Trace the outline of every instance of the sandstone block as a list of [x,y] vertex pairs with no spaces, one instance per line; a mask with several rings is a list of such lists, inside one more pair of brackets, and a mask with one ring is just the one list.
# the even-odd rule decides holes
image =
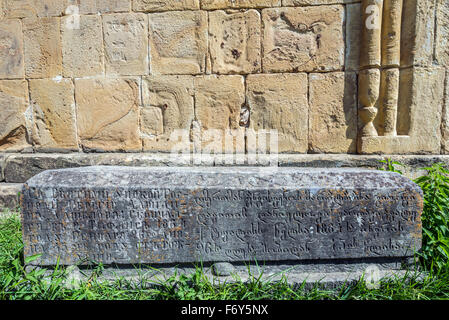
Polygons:
[[391,136],[367,137],[361,139],[361,146],[359,150],[363,154],[440,154],[442,142],[441,134],[442,113],[443,109],[445,69],[441,68],[428,68],[416,67],[406,69],[400,70],[400,85],[398,109],[397,131],[398,136],[389,137]]
[[407,0],[403,2],[403,17],[401,35],[401,67],[415,66],[431,66],[433,58],[435,31],[434,33],[435,15],[435,0]]
[[344,24],[344,11],[341,5],[331,6],[298,7],[263,9],[262,18],[264,27],[263,50],[263,64],[264,72],[307,71],[337,71],[342,69],[344,64],[344,38],[343,34]]
[[[179,143],[179,138],[181,138],[181,133],[177,137],[172,136],[175,130],[183,130],[188,133],[194,117],[193,80],[193,76],[172,76],[151,76],[143,79],[142,87],[143,105],[141,112],[141,133],[143,141],[144,150],[159,151],[170,151],[174,145]],[[189,144],[185,147],[190,149]]]
[[436,154],[440,153],[441,141],[441,132],[440,128],[441,124],[444,95],[445,70],[442,68],[411,68],[402,70],[400,76],[400,85],[398,115],[398,130],[399,134],[404,134],[408,131],[409,135],[415,139],[409,149],[404,151],[408,153],[429,153]]
[[144,14],[112,14],[103,16],[103,25],[105,49],[106,74],[133,75],[143,75],[148,74],[149,63],[148,58],[148,27],[147,16]]
[[205,72],[205,64],[207,49],[207,14],[203,11],[188,11],[178,12],[150,13],[149,15],[150,66],[151,74],[155,75],[160,74],[198,74]]
[[30,115],[27,110],[29,105],[27,81],[23,80],[0,80],[0,151],[20,151],[29,146],[28,139],[28,125],[26,117]]
[[267,129],[274,129],[278,130],[278,137],[279,141],[278,152],[289,152],[306,153],[308,148],[308,123],[307,78],[306,74],[301,73],[299,74],[249,75],[247,79],[247,100],[250,111],[250,128],[256,131]]
[[23,39],[21,23],[19,19],[15,20],[0,21],[0,79],[24,78],[24,68],[23,45]]
[[101,17],[96,15],[80,15],[79,28],[74,28],[71,23],[70,16],[63,17],[61,25],[62,39],[63,63],[63,71],[65,77],[80,77],[100,75],[104,73],[104,63],[103,40],[102,32]]
[[[238,139],[240,129],[239,124],[240,116],[240,112],[245,100],[244,77],[235,75],[225,76],[206,75],[196,77],[194,82],[195,92],[195,119],[198,123],[200,131],[200,137],[196,140],[200,140],[200,144],[203,149],[206,147],[217,151],[217,153],[230,152],[236,152],[241,153],[244,149],[244,143]],[[233,143],[226,146],[226,137],[232,138]],[[232,134],[236,137],[231,137]]]
[[201,0],[201,8],[206,10],[215,9],[241,8],[256,8],[273,7],[277,7],[281,5],[281,0]]
[[282,5],[285,6],[297,6],[318,5],[322,5],[343,4],[348,4],[356,2],[360,2],[360,0],[355,0],[357,1],[351,0],[282,0]]
[[440,0],[438,1],[437,14],[436,34],[435,53],[436,59],[440,65],[445,65],[443,66],[449,67],[449,2]]
[[76,136],[74,90],[72,81],[68,79],[55,80],[49,79],[36,79],[30,81],[30,93],[33,110],[33,130],[32,138],[34,146],[38,151],[55,150],[78,150],[78,146]]
[[309,139],[310,151],[317,153],[355,153],[357,144],[357,78],[355,73],[335,72],[337,73],[328,73],[310,74],[309,79]]
[[260,16],[257,10],[250,10],[243,12],[226,13],[225,11],[219,10],[209,13],[209,40],[211,67],[213,73],[223,74],[230,73],[254,73],[260,71],[260,54],[261,50],[260,43]]
[[162,1],[158,0],[133,0],[133,11],[154,12],[160,11],[181,10],[195,10],[199,9],[199,0],[166,0]]
[[141,151],[141,142],[138,135],[138,109],[140,93],[138,80],[130,78],[126,79],[119,78],[111,79],[106,79],[77,79],[75,82],[75,96],[77,111],[77,122],[79,139],[83,148],[87,149],[111,151]]
[[67,6],[73,5],[78,6],[80,14],[93,14],[99,13],[122,12],[126,12],[130,11],[130,0],[67,0]]
[[361,25],[362,21],[361,16],[361,6],[359,2],[354,4],[346,4],[346,42],[345,65],[345,71],[354,71],[359,69],[360,55],[360,51]]
[[3,0],[6,11],[6,16],[9,18],[23,18],[61,16],[65,9],[66,5],[65,0]]
[[24,48],[25,70],[26,76],[30,78],[49,78],[61,75],[62,71],[61,39],[60,34],[60,18],[54,17],[49,17],[47,18],[27,18],[23,19],[24,37]]
[[7,13],[6,2],[5,0],[1,0],[0,3],[0,20],[1,20],[5,18]]

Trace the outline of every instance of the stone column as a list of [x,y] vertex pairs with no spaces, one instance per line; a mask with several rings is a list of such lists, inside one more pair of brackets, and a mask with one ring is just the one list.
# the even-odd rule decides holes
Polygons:
[[377,68],[371,68],[359,71],[359,99],[361,106],[359,110],[359,116],[361,120],[362,125],[361,132],[361,137],[377,136],[378,134],[373,122],[378,112],[378,104],[380,84],[380,70]]
[[399,88],[400,42],[403,0],[362,0],[362,28],[359,83],[359,94],[360,106],[359,115],[362,123],[361,132],[361,137],[397,136],[397,117]]
[[403,0],[384,0],[382,31],[382,68],[384,69],[382,73],[381,94],[381,105],[383,117],[382,134],[386,136],[397,136],[397,112],[398,106],[399,84],[400,50],[400,42]]
[[383,7],[383,0],[362,0],[362,4],[361,8],[362,12],[361,50],[360,61],[359,88],[359,96],[360,104],[359,115],[362,123],[361,134],[362,137],[379,136],[373,122],[377,115],[378,111],[378,105],[380,85],[381,49],[381,40],[382,38],[381,27]]

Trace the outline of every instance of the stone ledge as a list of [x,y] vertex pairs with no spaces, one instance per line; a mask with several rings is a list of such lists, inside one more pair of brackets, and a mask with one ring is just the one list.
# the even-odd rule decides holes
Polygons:
[[5,208],[12,209],[14,209],[18,207],[19,203],[18,198],[18,193],[20,192],[22,185],[21,183],[0,183],[0,215]]
[[[362,279],[368,279],[367,269],[363,270],[343,271],[334,271],[310,272],[298,269],[294,266],[288,266],[271,266],[261,267],[251,266],[249,270],[247,266],[241,266],[229,275],[223,276],[218,276],[214,274],[213,268],[205,267],[203,269],[204,275],[213,285],[217,286],[225,284],[240,283],[246,283],[257,280],[260,276],[260,281],[273,283],[277,282],[284,281],[295,289],[302,288],[307,291],[317,288],[328,290],[337,290],[346,285],[354,285]],[[148,268],[146,269],[106,267],[100,274],[97,279],[98,282],[103,283],[112,282],[118,279],[122,279],[135,286],[147,288],[156,288],[168,279],[174,277],[178,279],[180,275],[193,275],[196,271],[195,267]],[[422,279],[426,276],[423,272],[392,269],[378,269],[378,277],[379,281],[399,279]],[[75,288],[79,287],[80,281],[85,282],[93,275],[93,269],[80,269],[76,266],[69,266],[67,269],[67,277],[63,285],[68,288]],[[44,268],[45,274],[49,276],[53,270]],[[39,267],[34,267],[28,266],[27,271],[35,268],[42,269]]]
[[[199,165],[192,162],[190,156],[186,157],[181,155],[174,157],[167,153],[67,153],[63,154],[47,153],[20,154],[16,153],[0,153],[0,172],[3,166],[4,182],[9,183],[23,183],[33,176],[45,170],[98,165],[141,166],[190,166]],[[442,162],[449,165],[449,155],[361,155],[339,154],[280,154],[277,161],[279,166],[314,167],[330,168],[345,167],[355,167],[377,169],[383,166],[380,161],[389,158],[408,166],[402,170],[408,178],[413,179],[425,173],[419,168],[430,166],[435,163]],[[219,161],[220,157],[216,157],[209,162],[202,160],[201,165],[221,166],[226,165]]]

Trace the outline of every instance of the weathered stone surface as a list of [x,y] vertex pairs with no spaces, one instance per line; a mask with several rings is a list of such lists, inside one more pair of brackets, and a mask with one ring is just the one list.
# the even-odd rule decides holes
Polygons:
[[[169,153],[0,153],[0,164],[4,169],[4,181],[10,183],[22,183],[39,173],[46,170],[78,167],[82,166],[103,165],[138,166],[146,167],[153,166],[190,166],[194,165],[190,156],[178,155],[174,157]],[[385,166],[380,161],[386,158],[382,155],[325,154],[278,154],[278,163],[280,167],[289,167],[336,168],[358,168],[377,169]],[[449,155],[389,155],[388,158],[406,165],[400,168],[406,177],[413,180],[427,173],[420,168],[431,166],[436,163],[443,163],[449,166]],[[222,162],[214,161],[213,166],[223,166]],[[2,156],[4,160],[3,166],[1,162]],[[264,166],[257,162],[256,165]]]
[[240,8],[258,8],[273,7],[277,7],[281,5],[281,0],[201,0],[201,8],[206,10],[215,9]]
[[360,137],[376,137],[378,134],[374,125],[374,122],[378,113],[381,82],[381,71],[377,68],[373,68],[369,69],[364,69],[360,71],[358,80],[359,82],[358,91],[359,103],[358,107],[360,133]]
[[28,137],[26,116],[29,103],[27,82],[24,80],[0,80],[0,151],[20,151],[29,146]]
[[383,20],[384,5],[384,1],[372,0],[364,0],[361,4],[361,14],[362,24],[360,42],[360,48],[361,52],[360,57],[360,68],[378,68],[381,66],[382,46],[383,48],[382,39],[382,32],[384,28],[382,24]]
[[362,0],[282,0],[282,5],[285,6],[295,6],[316,5],[325,5],[340,4],[344,4],[348,3],[348,4],[356,2],[360,2]]
[[72,80],[68,79],[60,79],[56,80],[48,79],[35,79],[29,81],[31,101],[33,109],[33,123],[32,140],[36,150],[78,150],[77,138],[76,138],[74,90]]
[[63,50],[63,68],[64,76],[69,77],[80,77],[100,75],[104,74],[104,62],[103,41],[101,17],[96,15],[80,15],[79,28],[73,26],[71,16],[62,17],[61,27]]
[[193,76],[152,76],[143,79],[142,87],[143,107],[141,110],[141,135],[143,140],[144,150],[161,151],[171,151],[172,147],[179,142],[178,139],[173,140],[171,137],[175,130],[183,130],[189,132],[194,116],[194,103]]
[[22,184],[16,184],[0,183],[0,214],[2,213],[3,209],[7,208],[12,209],[16,209],[19,205],[19,199],[18,195],[21,190],[22,186]]
[[435,0],[406,0],[403,4],[403,17],[408,17],[402,21],[401,42],[401,67],[405,67],[414,65],[419,66],[431,66],[433,61],[434,41],[435,35],[434,31],[435,19]]
[[[398,133],[403,134],[408,130],[410,136],[414,137],[414,141],[407,152],[411,153],[413,151],[423,153],[439,153],[441,145],[441,133],[440,128],[442,116],[442,110],[444,95],[444,90],[445,70],[441,68],[415,68],[411,69],[401,70],[400,79],[400,86],[399,107],[398,114],[403,117],[399,120]],[[409,111],[406,114],[407,107]]]
[[0,79],[24,78],[24,74],[23,40],[22,28],[20,20],[14,20],[2,21],[0,19]]
[[[4,180],[9,183],[22,183],[39,173],[46,170],[55,169],[79,167],[97,165],[144,166],[142,167],[155,166],[192,166],[190,154],[186,157],[179,155],[174,156],[169,153],[64,153],[45,153],[23,154],[5,153],[4,174]],[[436,158],[440,161],[445,160]],[[376,164],[380,164],[377,160]]]
[[24,46],[25,72],[27,77],[32,78],[51,78],[62,74],[62,60],[61,47],[60,24],[60,18],[54,17],[47,18],[23,18]]
[[151,74],[155,75],[162,74],[197,74],[205,72],[205,63],[207,51],[207,14],[203,11],[185,11],[181,12],[173,12],[155,13],[149,14],[150,66]]
[[4,173],[4,169],[6,165],[7,154],[0,154],[0,182],[3,182],[5,180]]
[[261,67],[260,60],[260,53],[261,49],[260,44],[260,16],[257,10],[250,10],[243,12],[236,12],[228,13],[222,10],[218,10],[209,13],[209,42],[211,66],[212,72],[220,74],[233,73],[255,73],[259,71]]
[[6,16],[7,10],[6,6],[6,2],[5,0],[1,0],[0,3],[0,19],[4,19]]
[[138,80],[132,78],[108,79],[77,79],[75,82],[75,96],[77,111],[77,122],[79,139],[83,148],[96,150],[115,151],[136,151],[141,150],[141,142],[138,135],[138,115],[137,115],[140,96],[139,84]]
[[249,127],[257,132],[266,129],[274,129],[278,130],[278,137],[279,141],[278,152],[295,152],[306,153],[308,148],[308,121],[309,111],[307,97],[308,86],[307,74],[298,74],[255,75],[249,75],[247,79],[247,100],[250,111],[250,123]]
[[441,128],[442,138],[442,150],[441,150],[443,154],[449,154],[449,71],[446,72],[445,89],[445,94],[442,112],[442,124]]
[[417,67],[401,70],[400,75],[400,86],[398,110],[398,120],[397,131],[399,136],[392,136],[367,137],[361,139],[362,145],[359,152],[369,154],[373,153],[390,154],[439,154],[441,149],[441,127],[444,93],[445,69],[441,68],[426,68]]
[[362,23],[362,19],[360,19],[361,13],[361,6],[359,2],[354,4],[346,4],[346,38],[345,69],[347,71],[354,71],[359,69],[360,53],[360,42]]
[[377,119],[377,131],[380,136],[397,136],[398,101],[399,97],[400,75],[400,71],[398,68],[382,69],[381,76],[381,82],[379,106],[379,113]]
[[103,26],[105,49],[106,73],[112,75],[116,74],[123,75],[144,75],[149,73],[148,48],[148,26],[147,15],[134,13],[132,14],[113,14],[103,16]]
[[386,0],[384,4],[382,20],[382,66],[385,67],[389,66],[392,67],[399,67],[400,65],[401,30],[402,20],[403,0]]
[[67,5],[73,5],[78,6],[80,14],[91,14],[99,13],[122,12],[126,12],[130,11],[131,0],[67,0]]
[[[416,263],[395,259],[393,263],[387,258],[375,262],[322,264],[318,270],[316,264],[291,264],[275,262],[266,262],[263,266],[256,262],[236,263],[219,263],[231,265],[235,270],[228,275],[216,276],[214,263],[210,269],[208,264],[204,263],[202,276],[212,283],[217,286],[235,284],[249,283],[255,278],[264,283],[286,282],[293,290],[309,291],[324,290],[336,293],[346,289],[350,286],[356,286],[363,282],[373,285],[370,280],[379,279],[383,282],[392,282],[398,279],[403,279],[407,285],[411,281],[424,281],[427,275],[423,273],[414,273]],[[110,266],[106,266],[99,275],[94,268],[83,268],[82,273],[77,266],[67,266],[65,269],[67,276],[61,285],[70,290],[77,289],[94,277],[98,283],[110,284],[119,281],[126,281],[136,290],[151,289],[160,285],[161,281],[170,281],[177,279],[195,276],[198,270],[188,264],[181,267],[152,266],[146,269],[144,274],[133,266],[129,268]],[[32,266],[26,266],[24,270],[43,270],[45,277],[51,277],[53,271],[51,268]],[[176,308],[171,313],[176,314]]]
[[309,141],[310,151],[316,153],[355,153],[357,144],[357,78],[355,73],[336,72],[336,73],[309,74]]
[[41,257],[30,264],[53,265],[59,260],[62,265],[74,264],[86,258],[107,264],[216,262],[269,261],[289,260],[297,262],[316,259],[341,259],[398,258],[411,257],[421,246],[421,214],[423,206],[422,192],[416,184],[396,173],[350,169],[313,169],[279,168],[275,171],[250,168],[153,168],[90,167],[84,168],[48,171],[32,178],[24,185],[20,201],[25,243],[25,257],[42,252]]
[[226,152],[242,152],[244,149],[244,143],[237,141],[234,147],[227,148],[224,137],[227,135],[227,130],[235,131],[239,131],[240,110],[245,101],[245,96],[244,77],[235,75],[223,76],[208,75],[196,77],[194,82],[195,94],[195,119],[198,124],[200,137],[196,139],[203,148],[213,149],[219,153]]
[[11,18],[40,17],[60,16],[66,14],[69,7],[70,12],[76,14],[90,14],[116,12],[128,12],[130,9],[130,0],[2,0],[6,9],[6,17]]
[[217,263],[213,264],[212,269],[212,273],[217,276],[229,276],[234,273],[236,272],[236,268],[230,263],[229,263],[223,262],[225,263]]
[[[99,154],[93,155],[77,153],[73,154],[65,154],[38,153],[34,154],[11,154],[6,160],[4,168],[4,175],[6,183],[22,183],[29,179],[33,176],[43,171],[51,169],[68,168],[83,166],[87,166],[95,164],[108,164],[108,162],[101,163],[100,157],[104,157],[104,154]],[[121,165],[127,161],[118,161],[119,156],[114,160],[110,160],[109,164],[116,163]]]
[[11,18],[21,18],[42,17],[61,16],[65,9],[66,5],[65,0],[3,0],[5,3],[6,17]]
[[449,2],[441,0],[438,0],[437,6],[436,27],[435,57],[439,64],[444,66],[449,67],[449,6]]
[[194,10],[199,9],[199,0],[166,0],[162,1],[158,0],[133,0],[133,11],[155,12],[159,11],[180,10]]
[[341,5],[332,6],[304,7],[297,7],[265,9],[261,12],[264,28],[263,51],[263,66],[264,72],[277,71],[337,71],[342,69],[344,64],[344,11]]

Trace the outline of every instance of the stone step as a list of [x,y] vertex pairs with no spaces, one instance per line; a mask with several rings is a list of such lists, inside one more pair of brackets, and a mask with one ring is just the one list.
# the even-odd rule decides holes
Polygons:
[[[99,165],[136,166],[140,167],[157,166],[190,166],[197,165],[190,156],[179,155],[173,156],[167,153],[65,153],[31,153],[27,154],[17,153],[0,153],[0,182],[15,183],[23,183],[40,172],[50,169],[58,169]],[[421,168],[430,166],[435,163],[442,162],[449,166],[449,155],[363,155],[341,154],[278,154],[278,163],[279,167],[309,167],[338,168],[342,167],[378,169],[384,165],[379,161],[388,158],[406,165],[401,169],[408,178],[413,179],[424,174]],[[208,166],[239,165],[227,162],[223,164],[221,155],[214,157],[211,162],[203,161],[199,164]],[[257,166],[257,163],[250,165]]]
[[17,208],[19,204],[19,200],[18,195],[21,189],[22,185],[21,183],[0,183],[0,213],[6,209],[15,209]]

